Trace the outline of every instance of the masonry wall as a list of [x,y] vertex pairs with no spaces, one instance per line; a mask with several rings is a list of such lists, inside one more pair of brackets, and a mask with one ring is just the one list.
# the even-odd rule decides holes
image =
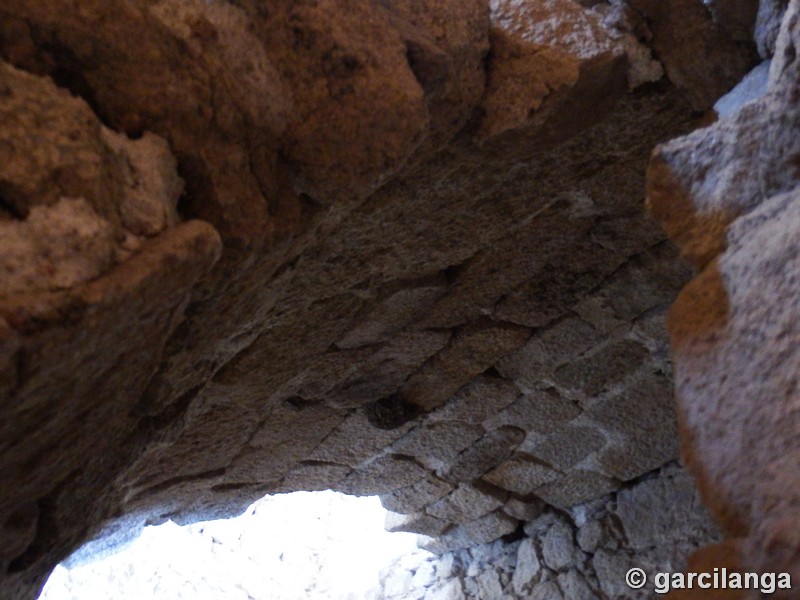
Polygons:
[[[267,492],[331,488],[355,494],[378,494],[394,515],[388,527],[427,533],[439,553],[461,551],[512,534],[524,523],[614,494],[678,458],[679,442],[665,320],[666,309],[693,272],[643,206],[647,162],[654,146],[710,122],[705,112],[767,53],[783,6],[685,0],[669,2],[349,2],[223,3],[117,0],[76,10],[60,0],[37,4],[0,0],[0,149],[0,277],[0,519],[3,598],[33,598],[51,567],[83,543],[112,544],[153,523],[231,516]],[[685,252],[685,241],[672,224],[674,200],[659,203],[658,162],[653,162],[648,190],[656,215]],[[600,595],[599,574],[581,570]]]

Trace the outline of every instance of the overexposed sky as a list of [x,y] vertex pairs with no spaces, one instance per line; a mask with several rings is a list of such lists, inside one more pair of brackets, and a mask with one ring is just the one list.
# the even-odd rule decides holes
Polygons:
[[388,533],[383,529],[386,512],[377,497],[355,497],[327,491],[323,492],[300,492],[267,497],[255,503],[241,517],[180,527],[170,522],[160,526],[146,528],[140,538],[124,550],[96,562],[69,569],[59,566],[48,582],[39,600],[366,600],[379,598],[379,574],[398,567],[413,568],[432,556],[416,547],[418,536],[404,533]]

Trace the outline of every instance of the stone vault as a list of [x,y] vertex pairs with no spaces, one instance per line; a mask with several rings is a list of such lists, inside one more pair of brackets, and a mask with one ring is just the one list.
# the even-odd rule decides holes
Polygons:
[[[439,553],[473,547],[519,531],[522,524],[615,494],[651,477],[674,478],[681,424],[686,459],[745,564],[797,568],[795,476],[796,451],[797,295],[796,135],[796,2],[667,0],[278,1],[116,0],[81,2],[0,0],[0,598],[34,598],[52,566],[84,543],[110,544],[167,519],[183,522],[234,515],[266,493],[321,489],[378,495],[393,514],[389,528],[426,533]],[[671,341],[677,362],[678,420],[665,321],[668,307],[694,274],[670,315]],[[758,63],[775,55],[770,66],[748,77],[715,113],[708,110]],[[774,315],[764,308],[764,292],[790,312]],[[763,399],[753,424],[741,425],[755,397]],[[763,438],[764,423],[782,423],[774,437]],[[744,455],[755,461],[760,477],[741,467]]]

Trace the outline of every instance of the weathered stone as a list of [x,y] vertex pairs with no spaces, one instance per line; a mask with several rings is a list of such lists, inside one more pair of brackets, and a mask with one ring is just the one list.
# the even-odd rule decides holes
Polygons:
[[331,489],[353,470],[342,465],[319,463],[301,464],[301,465],[291,470],[282,480],[279,488],[274,491],[279,492],[288,492],[297,490],[316,491]]
[[456,422],[443,422],[414,428],[392,445],[391,450],[396,453],[414,457],[422,463],[431,468],[436,469],[451,460],[467,447],[482,436],[484,430],[479,426]]
[[500,598],[503,594],[503,590],[499,575],[495,570],[485,570],[477,578],[477,587],[478,597],[485,598]]
[[531,600],[564,600],[564,596],[557,584],[554,580],[549,580],[534,588],[530,596],[529,596]]
[[764,61],[754,68],[742,79],[740,83],[729,92],[720,98],[714,105],[714,109],[720,118],[728,117],[736,114],[743,105],[761,98],[767,91],[767,87],[771,63],[768,61]]
[[448,493],[452,489],[451,485],[431,475],[427,475],[411,485],[380,496],[382,505],[388,510],[398,512],[409,513],[417,511],[430,503],[434,502]]
[[600,334],[590,325],[577,318],[572,317],[554,325],[543,333],[533,337],[518,350],[499,363],[498,367],[505,376],[513,380],[523,391],[530,392],[536,389],[540,381],[550,368],[575,357],[601,340]]
[[390,532],[407,532],[416,533],[429,536],[436,536],[442,533],[449,525],[448,521],[423,513],[401,514],[390,512],[386,514],[385,529]]
[[615,489],[618,485],[614,480],[593,471],[586,471],[576,469],[536,489],[535,494],[551,505],[561,508],[567,508],[599,497]]
[[646,481],[628,490],[621,491],[617,497],[617,505],[614,512],[622,524],[626,538],[632,549],[645,549],[651,540],[669,536],[673,539],[687,539],[704,537],[708,521],[705,517],[702,510],[690,512],[685,511],[685,507],[697,504],[699,497],[691,478],[685,471],[673,469],[665,472],[663,476]]
[[414,404],[424,410],[430,410],[442,405],[460,389],[464,381],[469,381],[490,367],[498,360],[522,344],[529,335],[529,331],[522,327],[502,324],[496,325],[489,322],[475,322],[457,330],[449,345],[432,358],[420,371],[409,379],[400,391]]
[[592,520],[579,527],[576,533],[576,540],[579,547],[585,552],[594,554],[600,548],[606,535],[602,527],[598,521]]
[[675,410],[671,387],[667,379],[658,373],[647,373],[618,394],[599,401],[587,410],[586,416],[599,425],[611,435],[617,433],[633,437],[646,432],[656,432],[663,427],[674,427],[675,419]]
[[[529,126],[531,121],[543,123],[542,116],[537,114],[547,97],[556,92],[543,112],[552,120],[559,104],[566,104],[582,86],[581,78],[604,80],[604,88],[623,89],[615,69],[624,53],[622,47],[604,30],[600,21],[596,16],[566,0],[558,0],[544,4],[499,0],[491,3],[492,43],[495,65],[490,72],[484,104],[486,115],[482,125],[485,136],[495,136],[506,131]],[[580,64],[591,65],[592,72],[581,72]]]
[[[390,338],[392,334],[423,315],[436,299],[446,292],[446,283],[442,276],[430,280],[419,282],[415,287],[406,284],[401,287],[397,284],[382,292],[386,297],[379,300],[370,306],[366,315],[356,315],[356,326],[335,343],[339,348],[350,348],[382,342]],[[392,287],[400,288],[392,291]]]
[[441,477],[451,481],[473,481],[507,458],[511,453],[524,439],[524,431],[516,427],[503,426],[488,433],[460,454],[446,467],[441,472]]
[[496,486],[522,495],[529,495],[544,484],[558,479],[561,474],[544,464],[521,458],[516,458],[505,462],[483,476],[483,479]]
[[463,600],[465,597],[463,593],[462,585],[459,579],[452,579],[440,587],[432,588],[427,591],[424,596],[425,600]]
[[[274,410],[266,420],[262,422],[254,432],[250,432],[246,443],[240,443],[240,447],[244,446],[241,452],[229,462],[227,469],[232,477],[244,481],[274,480],[284,475],[286,469],[302,460],[343,422],[342,413],[328,407],[319,405],[303,406],[294,406],[289,402],[285,402]],[[308,424],[298,433],[292,426],[299,418]],[[236,423],[236,419],[231,415],[225,415],[228,423]],[[209,419],[210,426],[222,427],[216,421]],[[192,447],[196,447],[196,440]]]
[[601,449],[606,443],[605,437],[597,429],[570,424],[557,432],[551,435],[542,443],[529,450],[530,454],[544,463],[551,465],[560,471],[566,471],[592,453]]
[[543,504],[538,498],[530,499],[523,499],[512,497],[507,501],[503,507],[503,511],[510,516],[521,521],[530,521],[541,515],[544,508]]
[[520,595],[525,591],[530,588],[537,578],[541,570],[541,566],[537,551],[532,539],[528,538],[520,544],[517,554],[516,566],[512,580],[512,585],[515,592]]
[[789,0],[761,0],[759,3],[755,26],[754,37],[759,53],[762,58],[770,58],[775,52],[776,43],[785,11],[789,3]]
[[555,388],[547,388],[534,390],[525,394],[496,415],[485,422],[486,426],[492,428],[499,426],[512,426],[539,433],[549,433],[580,415],[582,410],[574,401],[561,395]]
[[426,474],[425,470],[416,463],[401,457],[385,456],[374,460],[354,470],[333,488],[334,490],[355,495],[379,495],[386,494],[402,487],[407,486],[416,481]]
[[668,3],[657,0],[628,0],[632,7],[645,16],[652,35],[652,46],[662,62],[671,81],[684,91],[694,107],[699,110],[705,110],[711,107],[716,99],[735,85],[742,76],[752,67],[755,52],[750,42],[749,31],[754,17],[752,0],[745,2],[715,2],[719,13],[730,7],[734,10],[724,16],[729,18],[720,23],[715,21],[705,4],[697,0],[674,0]]
[[[347,364],[346,376],[331,388],[331,379],[325,380],[327,391],[323,394],[327,403],[341,408],[356,408],[389,396],[398,390],[410,373],[416,371],[432,356],[442,349],[450,338],[449,332],[433,331],[409,331],[396,334],[387,342],[378,348],[372,347],[361,349],[356,356],[348,356],[344,353],[338,353],[340,362]],[[313,367],[312,371],[319,377],[317,369]]]
[[[393,430],[378,430],[372,426],[364,413],[360,412],[349,416],[308,455],[307,459],[325,462],[337,462],[354,467],[375,455],[379,451],[402,435],[409,429],[411,425],[405,425]],[[352,444],[353,439],[362,440],[358,445]]]
[[493,512],[476,520],[456,526],[435,540],[425,543],[423,547],[428,550],[435,553],[442,553],[465,548],[489,542],[512,532],[517,526],[517,521],[500,512]]
[[679,450],[677,421],[668,421],[654,431],[647,431],[624,438],[602,450],[597,457],[597,463],[609,474],[622,481],[627,481],[658,468],[679,456]]
[[482,490],[471,484],[462,484],[445,497],[432,504],[428,505],[425,510],[430,515],[452,523],[462,523],[479,518],[503,506],[505,500],[504,496],[490,490]]
[[624,553],[613,553],[603,549],[598,549],[592,558],[592,563],[601,591],[610,598],[625,597],[626,594],[630,594],[631,588],[625,584],[625,576],[629,570],[635,566],[635,559]]
[[520,391],[511,381],[501,378],[482,375],[476,378],[458,391],[443,407],[431,414],[430,418],[435,420],[452,421],[461,421],[472,424],[480,424],[494,415],[516,399],[520,395]]
[[[626,89],[661,76],[647,45],[655,46],[673,80],[704,101],[737,71],[750,44],[736,45],[746,19],[724,0],[714,3],[717,22],[684,1],[644,5],[644,17],[624,3],[529,2],[367,1],[236,2],[110,0],[76,7],[64,0],[35,3],[0,0],[0,57],[0,99],[0,407],[0,532],[14,537],[0,557],[0,596],[30,598],[55,563],[92,535],[173,517],[181,522],[232,515],[264,492],[333,487],[357,494],[383,493],[385,503],[414,514],[450,492],[496,476],[529,499],[531,491],[561,507],[622,485],[588,468],[632,478],[662,458],[644,442],[656,424],[636,430],[609,410],[627,411],[624,386],[665,367],[662,333],[645,327],[676,289],[680,269],[652,220],[642,214],[643,166],[654,145],[695,125],[690,109],[669,83]],[[456,494],[440,505],[453,520],[452,541],[469,546],[508,534],[518,525],[508,504],[465,524],[457,520],[482,512]],[[655,357],[635,374],[608,371],[604,382],[577,373],[602,351],[629,343]],[[597,456],[555,443],[589,422],[586,388],[604,393],[594,414],[611,443]],[[769,117],[794,118],[789,94],[773,107],[779,84],[792,80],[791,35],[784,34],[774,58]],[[510,570],[483,567],[484,595],[511,586]],[[556,470],[526,459],[518,447],[527,436],[525,449],[539,443]],[[794,179],[789,157],[782,167],[788,186]]]
[[575,563],[575,557],[576,549],[574,539],[574,533],[572,527],[563,521],[558,520],[548,528],[542,539],[542,557],[545,564],[550,568],[556,571],[564,569]]
[[707,4],[714,20],[731,39],[739,41],[748,42],[752,40],[759,3],[759,0],[747,0],[743,1],[731,0],[710,0]]
[[557,578],[558,584],[564,595],[567,598],[578,600],[593,600],[597,598],[597,594],[588,584],[583,576],[575,569],[571,569],[566,572],[560,573]]

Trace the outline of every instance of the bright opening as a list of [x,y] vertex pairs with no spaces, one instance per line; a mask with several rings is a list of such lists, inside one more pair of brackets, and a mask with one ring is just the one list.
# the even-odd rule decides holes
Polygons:
[[138,539],[121,551],[97,561],[70,568],[59,565],[49,579],[39,600],[119,600],[141,599],[164,600],[283,600],[330,599],[357,600],[382,598],[382,586],[395,569],[414,571],[434,558],[431,553],[417,548],[418,535],[403,533],[389,533],[384,530],[385,511],[377,497],[355,497],[328,491],[324,492],[300,492],[266,497],[251,505],[243,515],[232,519],[204,522],[182,527],[171,522],[155,527],[147,527]]

